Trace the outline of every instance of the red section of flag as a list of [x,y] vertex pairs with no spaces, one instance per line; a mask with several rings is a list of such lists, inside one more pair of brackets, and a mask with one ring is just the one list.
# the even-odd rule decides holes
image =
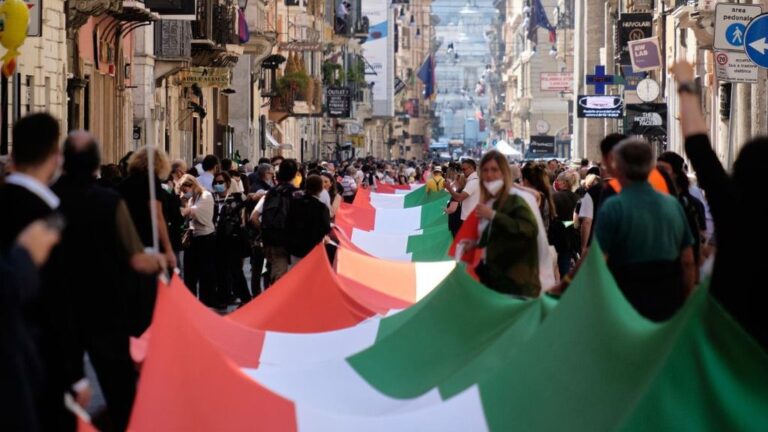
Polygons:
[[356,302],[343,292],[341,282],[331,267],[323,244],[319,244],[290,271],[266,291],[241,308],[229,315],[228,318],[252,328],[264,330],[300,333],[320,332],[336,330],[353,326],[376,314]]
[[[469,240],[475,243],[479,240],[479,235],[478,231],[479,219],[473,211],[468,218],[463,223],[460,229],[457,233],[449,250],[449,255],[455,257],[458,243],[463,240]],[[467,264],[467,271],[473,278],[478,279],[474,269],[479,264],[482,257],[480,248],[472,248],[471,250],[465,251],[461,259],[461,261]]]
[[348,237],[351,237],[352,231],[352,227],[366,231],[374,231],[376,210],[372,207],[363,207],[342,203],[335,217],[335,224],[345,232]]
[[358,207],[369,208],[373,208],[370,203],[370,188],[364,188],[360,187],[357,191],[354,199],[352,204]]
[[[172,296],[208,340],[213,342],[220,351],[225,353],[240,366],[254,368],[258,367],[265,337],[265,331],[250,328],[231,320],[226,320],[205,306],[196,299],[178,276],[174,276],[170,285]],[[139,364],[144,360],[151,335],[151,327],[139,339],[131,338],[131,354],[134,361]]]
[[409,190],[411,189],[410,185],[393,185],[382,183],[377,180],[376,183],[376,188],[378,193],[389,193],[394,194],[398,190]]
[[235,363],[221,354],[211,342],[204,336],[188,314],[184,305],[174,298],[173,288],[160,284],[154,315],[152,335],[147,356],[143,366],[129,428],[133,432],[176,431],[212,431],[216,430],[236,432],[265,431],[297,431],[295,407],[292,402],[271,392],[243,374]]
[[79,417],[77,417],[77,432],[99,432],[91,423],[86,421]]

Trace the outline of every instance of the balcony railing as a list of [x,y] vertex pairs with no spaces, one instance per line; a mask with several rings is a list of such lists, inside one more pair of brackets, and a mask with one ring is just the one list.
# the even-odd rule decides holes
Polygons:
[[231,0],[220,2],[216,0],[199,0],[197,4],[197,20],[192,23],[192,37],[195,42],[201,42],[216,45],[221,45],[234,44],[238,43],[238,36],[236,32],[237,14],[236,4]]

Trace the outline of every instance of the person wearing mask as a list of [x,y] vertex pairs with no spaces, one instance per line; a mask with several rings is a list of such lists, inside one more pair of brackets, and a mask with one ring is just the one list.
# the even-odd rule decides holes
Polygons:
[[480,201],[474,210],[480,221],[478,227],[480,238],[476,245],[466,241],[461,241],[462,247],[466,250],[476,247],[484,248],[481,261],[476,270],[481,282],[488,287],[498,292],[527,297],[536,297],[540,294],[542,286],[539,274],[539,224],[529,202],[519,193],[514,190],[509,165],[504,155],[495,150],[485,154],[480,164],[481,194]]
[[[100,162],[99,144],[89,132],[75,131],[69,134],[63,145],[63,176],[51,187],[61,201],[60,210],[67,222],[49,269],[58,291],[67,294],[58,302],[58,311],[67,310],[74,318],[73,330],[78,341],[78,345],[65,347],[82,369],[83,351],[87,352],[98,377],[106,401],[110,426],[118,430],[126,430],[135,394],[137,374],[129,352],[129,336],[139,336],[146,329],[153,311],[155,291],[132,277],[134,272],[149,276],[157,275],[166,267],[163,255],[145,252],[126,205],[117,191],[99,185],[95,179]],[[91,257],[84,262],[83,256]]]
[[241,304],[247,303],[252,297],[249,291],[243,271],[243,259],[250,255],[250,244],[244,229],[244,202],[240,193],[230,193],[232,180],[226,172],[219,172],[214,178],[213,182],[215,203],[214,214],[214,224],[216,228],[217,252],[217,274],[219,301],[221,305],[226,306],[233,303],[233,299],[239,299]]
[[162,187],[162,178],[166,178],[170,171],[170,164],[165,153],[161,150],[156,148],[152,150],[154,154],[155,182],[155,203],[151,202],[148,173],[148,148],[144,147],[133,153],[128,163],[128,176],[118,189],[128,207],[134,224],[145,247],[153,247],[153,223],[150,206],[156,206],[156,218],[154,226],[157,226],[159,245],[170,267],[175,268],[177,264],[175,253],[169,236],[167,219],[164,210],[164,201],[165,193]]
[[304,195],[292,201],[288,217],[288,224],[291,228],[289,235],[288,251],[291,255],[293,266],[306,255],[330,233],[330,213],[328,207],[321,202],[319,198],[323,190],[323,179],[317,175],[308,176]]
[[230,193],[245,193],[249,188],[247,176],[240,174],[236,163],[229,159],[222,159],[220,171],[228,174],[231,179]]
[[36,343],[35,328],[31,326],[26,313],[40,295],[41,283],[40,268],[45,264],[54,245],[59,241],[60,233],[44,221],[38,220],[26,226],[4,253],[0,253],[0,345],[0,381],[2,388],[0,395],[0,430],[40,432],[43,412],[38,400],[42,375],[40,368],[41,361]]
[[693,239],[682,208],[674,197],[656,192],[647,180],[654,167],[653,155],[649,143],[636,139],[626,139],[613,149],[613,171],[623,191],[605,201],[599,211],[596,233],[609,267],[622,291],[639,313],[654,321],[661,321],[670,318],[682,305],[686,297],[692,292],[695,281],[695,267],[692,247]]
[[215,263],[216,245],[215,227],[213,220],[215,203],[212,194],[203,188],[194,176],[186,175],[181,179],[179,190],[183,207],[180,213],[187,218],[189,229],[189,244],[184,255],[184,281],[188,288],[199,298],[201,302],[210,307],[218,307],[216,285],[216,267]]
[[670,68],[678,87],[680,124],[685,141],[685,151],[697,176],[699,186],[706,192],[714,221],[717,240],[717,252],[712,273],[709,292],[764,349],[768,351],[768,320],[763,303],[753,294],[758,291],[764,274],[764,253],[755,252],[755,245],[765,245],[768,241],[765,229],[756,229],[756,223],[744,223],[745,216],[762,214],[762,203],[759,198],[763,189],[763,166],[768,158],[768,140],[765,136],[754,138],[742,147],[734,163],[732,176],[727,173],[713,149],[708,136],[708,124],[702,111],[692,64],[681,61]]
[[[60,314],[53,314],[65,293],[56,290],[55,282],[47,275],[47,266],[43,270],[39,296],[30,296],[29,301],[37,313],[24,315],[30,337],[27,346],[19,347],[20,354],[30,360],[23,379],[27,382],[41,430],[69,431],[75,428],[75,418],[64,408],[63,395],[68,392],[75,395],[80,405],[87,405],[90,398],[90,388],[77,361],[70,355],[62,355],[62,347],[73,344],[74,332],[69,331],[75,322],[67,315],[62,322]],[[61,200],[47,187],[56,176],[60,166],[59,139],[60,135],[59,122],[47,113],[33,113],[22,118],[14,124],[12,132],[13,144],[11,152],[12,171],[0,188],[0,254],[8,253],[25,227],[37,220],[49,217],[58,209]]]
[[576,206],[579,200],[578,196],[574,191],[579,182],[580,176],[576,170],[562,172],[556,179],[557,191],[553,194],[553,199],[557,216],[553,221],[549,231],[549,241],[556,248],[559,273],[564,276],[571,270],[580,247],[577,233],[573,225]]
[[442,167],[440,165],[436,165],[432,171],[432,175],[426,183],[426,189],[427,193],[435,193],[441,191],[445,188],[445,180],[443,177]]
[[287,247],[288,232],[291,228],[288,222],[288,217],[292,200],[301,196],[301,192],[292,184],[298,170],[298,163],[292,159],[283,160],[277,175],[278,184],[268,192],[259,202],[250,217],[251,222],[261,230],[261,237],[265,256],[270,266],[271,283],[274,283],[288,271],[290,264],[290,257]]
[[328,206],[330,214],[332,221],[335,217],[335,216],[339,210],[340,206],[342,200],[340,195],[337,192],[336,183],[333,175],[327,172],[321,173],[323,186],[324,190],[328,196]]
[[446,186],[446,190],[450,193],[452,199],[460,204],[460,222],[459,226],[466,220],[475,208],[480,199],[480,181],[476,169],[476,164],[474,160],[470,159],[464,159],[461,163],[461,171],[465,180],[463,188],[459,192],[455,184],[451,183]]
[[214,174],[220,170],[220,162],[218,158],[214,155],[207,155],[203,160],[201,166],[203,171],[199,174],[198,181],[201,186],[209,192],[213,192],[212,185]]
[[346,174],[341,181],[341,185],[343,189],[342,195],[343,201],[350,204],[353,202],[358,186],[354,178],[356,171],[354,167],[350,166],[346,168]]

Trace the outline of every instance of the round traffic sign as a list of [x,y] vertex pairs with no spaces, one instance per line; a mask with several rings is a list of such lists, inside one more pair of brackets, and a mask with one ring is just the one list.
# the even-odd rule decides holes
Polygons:
[[768,14],[762,14],[753,19],[746,28],[744,39],[745,52],[751,61],[762,68],[768,68]]
[[719,65],[723,66],[727,64],[728,62],[728,57],[726,53],[718,53],[716,57],[716,60]]
[[746,27],[743,23],[734,23],[729,26],[726,30],[726,38],[729,44],[733,46],[740,47],[744,45],[744,35]]

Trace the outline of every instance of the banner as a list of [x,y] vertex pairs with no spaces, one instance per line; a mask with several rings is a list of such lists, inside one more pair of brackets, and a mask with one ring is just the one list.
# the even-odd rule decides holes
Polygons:
[[632,41],[644,39],[651,37],[653,33],[653,16],[649,13],[624,13],[620,15],[618,23],[617,42],[616,51],[622,65],[627,65],[631,64],[628,43]]
[[642,135],[646,136],[657,135],[667,135],[667,115],[668,109],[666,103],[644,103],[642,104],[626,104],[626,110],[625,133],[632,135]]
[[370,24],[368,37],[363,43],[363,55],[376,73],[367,78],[373,85],[373,116],[394,117],[394,38],[390,37],[392,31],[393,21],[390,16],[392,12],[389,7],[388,2],[379,0],[362,0],[361,5],[361,15],[368,17]]
[[619,96],[606,96],[578,95],[577,114],[577,118],[619,118],[623,117],[623,99]]
[[532,156],[536,156],[543,155],[541,156],[551,155],[555,154],[555,136],[535,135],[530,136],[530,144],[528,149],[528,153]]

